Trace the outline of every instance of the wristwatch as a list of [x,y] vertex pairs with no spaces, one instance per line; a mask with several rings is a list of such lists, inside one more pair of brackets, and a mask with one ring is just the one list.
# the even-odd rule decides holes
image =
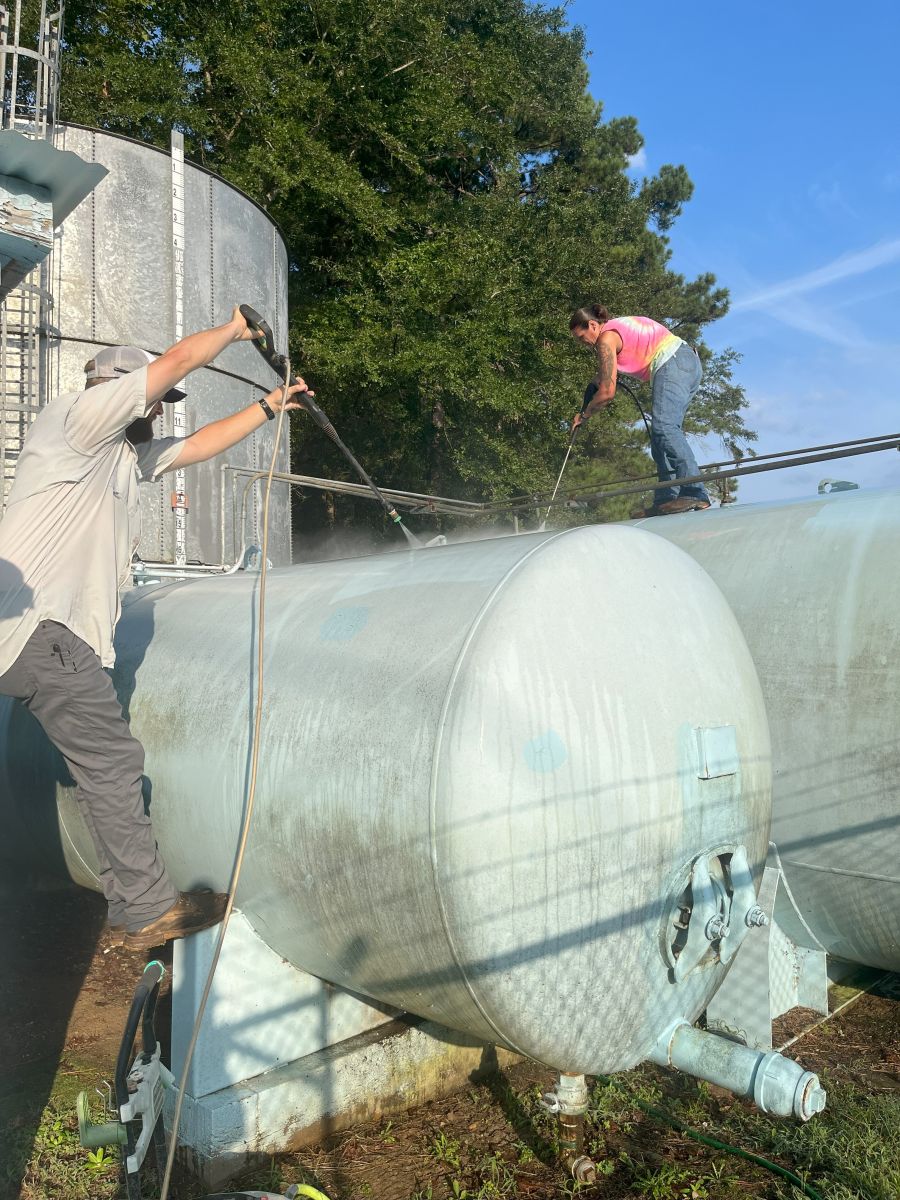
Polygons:
[[264,398],[262,398],[257,401],[266,415],[267,419],[271,420],[275,419],[276,414]]

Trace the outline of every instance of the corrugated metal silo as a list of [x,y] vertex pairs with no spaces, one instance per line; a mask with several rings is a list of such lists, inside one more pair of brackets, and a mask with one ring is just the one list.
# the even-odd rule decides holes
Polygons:
[[[287,348],[287,253],[277,226],[251,199],[215,175],[150,146],[101,131],[70,125],[58,127],[57,145],[110,169],[107,178],[66,222],[54,254],[52,270],[53,326],[49,331],[48,397],[83,386],[83,365],[102,346],[128,343],[158,354],[177,340],[179,316],[185,334],[227,321],[234,305],[246,302],[268,315],[280,351]],[[268,468],[272,433],[267,426],[223,456],[187,469],[184,489],[188,500],[184,553],[188,563],[220,564],[232,560],[234,543],[231,491],[241,491],[250,470]],[[190,376],[185,415],[185,433],[244,407],[275,386],[275,378],[249,345],[232,345],[211,366]],[[156,562],[175,561],[175,521],[172,507],[173,475],[144,488],[141,558]],[[270,557],[276,563],[290,562],[290,508],[287,488],[273,488]],[[276,469],[289,470],[287,432]],[[248,519],[248,534],[255,541],[256,506]],[[172,411],[166,411],[164,434],[174,433]]]

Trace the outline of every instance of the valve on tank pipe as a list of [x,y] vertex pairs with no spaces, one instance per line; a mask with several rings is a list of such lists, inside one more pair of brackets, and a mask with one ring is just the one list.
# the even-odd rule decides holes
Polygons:
[[549,1113],[559,1116],[559,1158],[571,1172],[574,1179],[582,1183],[594,1183],[597,1175],[596,1165],[590,1157],[584,1154],[584,1119],[588,1103],[588,1093],[586,1080],[583,1074],[560,1072],[556,1091],[545,1093],[540,1101]]

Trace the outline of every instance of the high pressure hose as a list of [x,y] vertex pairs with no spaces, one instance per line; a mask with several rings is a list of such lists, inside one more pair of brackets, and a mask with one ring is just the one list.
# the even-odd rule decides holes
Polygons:
[[[188,1076],[202,1021],[233,908],[249,835],[255,799],[260,749],[260,736],[263,708],[264,678],[265,603],[268,563],[267,559],[271,489],[284,421],[288,387],[291,377],[289,359],[283,356],[282,405],[278,413],[272,453],[264,491],[260,575],[257,610],[258,648],[256,702],[251,744],[251,766],[246,805],[228,892],[228,899],[191,1035],[177,1089],[177,1096],[167,1157],[159,1200],[167,1200],[177,1145],[177,1137]],[[307,406],[311,401],[305,393],[301,402]],[[308,1196],[314,1189],[298,1193]],[[246,320],[245,306],[240,307]]]
[[572,429],[570,436],[568,445],[561,469],[558,477],[544,517],[538,529],[539,532],[543,532],[546,526],[546,522],[560,486],[561,481],[571,454],[580,425],[575,425]]
[[627,384],[617,374],[616,387],[620,387],[630,395],[636,405],[644,424],[649,439],[652,435],[651,426],[646,413],[638,397],[631,387]]

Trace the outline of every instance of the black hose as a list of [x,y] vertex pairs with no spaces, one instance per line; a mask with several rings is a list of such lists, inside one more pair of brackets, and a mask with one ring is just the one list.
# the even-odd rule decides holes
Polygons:
[[[134,992],[117,1058],[114,1079],[116,1105],[119,1110],[130,1101],[127,1083],[130,1059],[139,1024],[143,1021],[143,1056],[147,1059],[148,1039],[153,1038],[153,1051],[156,1046],[153,1018],[160,982],[164,974],[164,969],[161,963],[155,960],[146,966]],[[127,1161],[137,1148],[133,1122],[129,1121],[126,1126],[126,1142],[119,1148],[126,1182],[127,1200],[141,1200],[141,1193],[139,1173],[127,1171]]]
[[[129,1069],[131,1052],[140,1022],[147,1006],[150,1011],[149,1031],[155,1043],[152,1021],[159,985],[164,973],[164,969],[161,963],[155,960],[147,965],[135,989],[118,1054],[114,1078],[116,1101],[118,1107],[128,1103],[127,1077]],[[147,1052],[148,1025],[145,1019],[144,1026],[144,1051]]]
[[147,966],[156,966],[161,972],[159,978],[151,990],[144,1005],[142,1027],[142,1059],[144,1063],[148,1063],[157,1049],[158,1041],[155,1029],[155,1015],[159,992],[159,984],[164,974],[164,970],[161,964],[155,961]]
[[648,437],[652,436],[651,426],[645,411],[636,394],[629,385],[624,382],[621,377],[617,375],[616,387],[620,387],[628,393],[632,398],[637,407],[643,421]]

